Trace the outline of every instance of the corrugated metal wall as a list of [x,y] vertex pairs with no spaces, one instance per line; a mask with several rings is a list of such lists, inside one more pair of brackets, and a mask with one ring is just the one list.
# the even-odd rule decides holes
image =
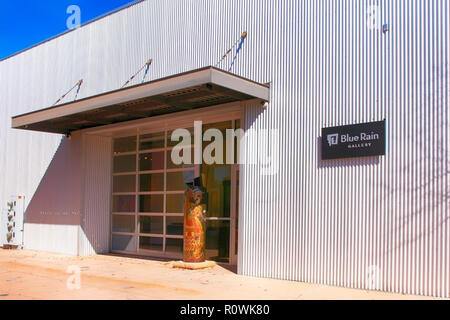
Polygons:
[[[449,122],[448,103],[448,51],[449,11],[447,1],[387,1],[378,3],[382,22],[388,24],[390,31],[384,34],[367,26],[369,6],[377,2],[349,1],[282,3],[276,10],[276,43],[271,61],[272,100],[269,108],[262,113],[258,107],[247,107],[245,129],[275,128],[280,132],[278,174],[271,176],[260,175],[261,166],[250,166],[243,170],[242,215],[241,227],[243,242],[240,252],[240,271],[244,274],[343,286],[449,297],[450,286],[449,180],[448,135]],[[350,160],[320,161],[319,135],[322,127],[386,119],[387,123],[387,153],[385,157]],[[247,157],[261,149],[261,143],[268,143],[260,136],[247,140]]]
[[[265,111],[250,105],[245,114],[245,128],[279,130],[279,170],[273,175],[260,175],[262,168],[256,165],[243,167],[241,171],[241,205],[239,271],[244,274],[361,288],[378,288],[389,291],[450,297],[450,260],[448,140],[448,67],[449,5],[446,0],[426,1],[275,1],[154,1],[148,0],[87,25],[0,63],[0,91],[2,111],[0,133],[0,168],[3,179],[0,183],[1,203],[13,192],[32,196],[57,146],[58,136],[10,130],[10,116],[50,105],[80,78],[85,79],[79,98],[118,88],[150,58],[154,59],[149,80],[215,63],[245,29],[249,36],[232,71],[260,82],[271,82],[272,101]],[[319,155],[320,131],[322,127],[383,119],[387,120],[387,155],[379,158],[322,162]],[[371,27],[368,11],[378,5],[381,23],[388,23],[390,30],[385,34]],[[262,137],[246,135],[247,154],[258,152]],[[222,66],[228,68],[229,58]]]
[[84,135],[84,174],[85,172],[83,205],[84,209],[81,224],[79,242],[79,255],[85,255],[109,252],[110,246],[110,205],[111,183],[112,142],[110,137],[106,137],[89,135]]
[[33,250],[58,253],[69,255],[78,255],[78,250],[79,226],[77,225],[44,224],[32,223],[26,223],[24,226],[24,248],[28,250]]

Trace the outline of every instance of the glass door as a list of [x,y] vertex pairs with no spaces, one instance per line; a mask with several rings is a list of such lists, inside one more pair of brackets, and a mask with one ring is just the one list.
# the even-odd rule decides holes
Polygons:
[[[207,194],[206,251],[206,258],[208,259],[226,263],[236,263],[236,258],[235,245],[236,241],[235,232],[236,228],[235,217],[235,208],[234,204],[236,200],[236,169],[237,165],[226,163],[226,145],[225,141],[227,129],[234,129],[235,125],[235,121],[225,121],[216,123],[204,124],[202,130],[204,135],[210,129],[217,129],[222,133],[223,141],[222,159],[218,163],[208,164],[204,161],[201,167],[201,172],[202,182]],[[203,141],[203,152],[211,142],[208,141]],[[218,159],[213,151],[212,156]]]
[[133,136],[114,139],[113,150],[112,217],[111,234],[112,232],[111,247],[113,252],[129,253],[176,258],[181,258],[183,250],[184,198],[184,192],[185,188],[183,176],[194,168],[174,164],[171,160],[170,154],[174,144],[166,138],[170,131],[146,133]]
[[[199,168],[192,165],[176,164],[171,160],[171,152],[178,143],[171,141],[172,130],[167,129],[159,132],[142,133],[132,136],[116,138],[113,143],[112,204],[111,247],[113,252],[140,254],[182,259],[183,245],[185,174],[192,174]],[[221,159],[215,163],[207,164],[204,160],[200,168],[201,181],[207,193],[206,244],[206,259],[227,263],[236,263],[237,247],[237,214],[239,164],[226,164],[226,129],[233,129],[239,126],[239,120],[229,120],[227,121],[203,124],[202,129],[203,134],[212,128],[221,131],[223,139]],[[194,151],[193,129],[190,127],[191,140],[182,150],[190,150],[191,162]],[[203,152],[214,141],[203,141],[202,152]],[[212,156],[216,156],[214,151]]]

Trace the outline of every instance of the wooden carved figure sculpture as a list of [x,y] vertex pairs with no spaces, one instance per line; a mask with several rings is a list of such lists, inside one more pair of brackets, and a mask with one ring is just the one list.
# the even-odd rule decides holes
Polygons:
[[186,193],[184,231],[184,262],[205,262],[205,236],[206,222],[204,214],[205,214],[205,205],[203,202],[203,198],[204,192],[202,188],[194,186],[188,186]]

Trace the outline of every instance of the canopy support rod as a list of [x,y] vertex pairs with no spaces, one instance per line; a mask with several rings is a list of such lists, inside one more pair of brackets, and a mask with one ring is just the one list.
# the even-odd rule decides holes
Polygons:
[[53,106],[57,104],[63,99],[64,99],[66,95],[70,93],[74,88],[78,86],[74,100],[76,100],[77,97],[82,83],[83,83],[83,79],[80,79],[73,87],[58,99],[53,105]]
[[215,66],[218,67],[218,66],[231,52],[238,44],[238,43],[243,42],[243,40],[247,37],[247,33],[245,30],[241,35],[239,39],[232,45],[230,49],[228,49],[221,59],[217,62]]
[[140,68],[129,80],[125,82],[125,84],[120,88],[123,88],[131,82],[135,77],[138,74],[145,68],[145,71],[144,76],[142,80],[142,84],[143,83],[147,74],[149,68],[152,63],[152,59],[149,59],[145,64],[145,65]]

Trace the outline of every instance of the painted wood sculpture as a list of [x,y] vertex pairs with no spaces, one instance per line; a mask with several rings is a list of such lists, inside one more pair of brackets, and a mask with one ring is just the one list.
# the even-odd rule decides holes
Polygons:
[[184,262],[205,262],[205,240],[206,222],[204,214],[206,213],[204,201],[205,193],[201,187],[188,185],[186,190],[185,203],[184,235]]

